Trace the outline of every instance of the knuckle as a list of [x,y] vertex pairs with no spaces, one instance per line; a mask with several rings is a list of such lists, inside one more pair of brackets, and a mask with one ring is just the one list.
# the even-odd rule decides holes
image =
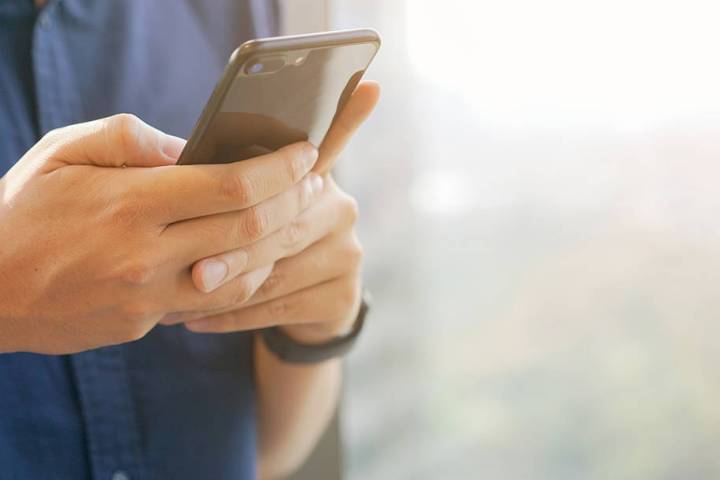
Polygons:
[[132,150],[138,142],[139,133],[141,122],[139,118],[133,114],[121,113],[112,116],[108,118],[105,124],[106,130],[112,140],[118,147],[124,151]]
[[220,182],[220,192],[222,196],[242,205],[247,204],[252,197],[253,186],[248,177],[239,174],[225,176]]
[[359,217],[359,206],[357,200],[353,197],[344,193],[342,200],[342,210],[344,218],[346,218],[349,224],[355,224]]
[[130,285],[143,286],[149,284],[155,275],[156,271],[156,267],[149,262],[147,262],[140,260],[136,260],[127,263],[120,271],[120,276],[121,280]]
[[295,220],[282,230],[280,237],[280,246],[287,251],[295,251],[302,242],[306,233],[306,226],[301,221]]
[[353,267],[353,270],[357,270],[362,264],[364,257],[364,249],[362,245],[359,241],[356,236],[353,235],[349,241],[347,242],[344,250],[343,255],[347,260],[348,264]]
[[269,224],[268,214],[264,210],[255,207],[251,207],[244,212],[238,224],[238,236],[240,241],[247,240],[253,241],[261,238],[266,234]]
[[61,127],[59,128],[55,128],[45,133],[40,141],[45,144],[52,144],[56,142],[64,136],[65,129],[69,127]]
[[284,298],[280,298],[267,303],[266,306],[268,313],[272,317],[283,317],[292,314],[292,307],[290,303]]
[[287,175],[293,184],[299,182],[303,177],[305,173],[305,164],[302,151],[298,149],[294,149],[286,156],[285,166]]
[[258,293],[263,296],[271,296],[278,288],[282,284],[283,280],[283,276],[279,273],[273,272],[258,289]]
[[310,182],[306,180],[297,185],[296,190],[296,196],[297,194],[296,202],[299,209],[302,209],[308,205],[309,205],[312,197],[312,188]]

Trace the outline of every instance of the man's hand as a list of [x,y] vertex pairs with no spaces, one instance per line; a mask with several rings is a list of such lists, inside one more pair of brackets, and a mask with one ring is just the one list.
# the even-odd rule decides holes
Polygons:
[[[271,275],[250,299],[227,308],[183,313],[164,318],[163,324],[185,322],[190,330],[198,332],[232,332],[280,325],[292,337],[301,342],[316,343],[346,333],[351,327],[358,312],[362,251],[354,232],[357,210],[356,202],[340,190],[328,174],[342,149],[354,132],[374,108],[379,96],[379,87],[372,82],[360,85],[338,117],[320,148],[320,157],[314,169],[325,177],[324,193],[304,212],[288,225],[259,241],[197,262],[193,268],[193,278],[199,291],[212,291],[216,284],[210,285],[204,279],[207,271],[221,272],[224,276],[219,288],[232,283],[236,276],[265,265],[273,269]],[[257,336],[254,360],[258,407],[258,478],[284,478],[301,465],[323,431],[335,408],[340,390],[341,374],[340,361],[328,361],[313,365],[300,365],[283,362],[269,351]]]
[[337,157],[356,130],[372,111],[378,100],[379,90],[377,84],[365,82],[358,88],[329,133],[320,149],[320,158],[315,169],[325,174],[325,192],[304,212],[288,225],[259,241],[236,250],[198,262],[192,270],[197,288],[206,292],[211,289],[203,280],[203,272],[210,271],[228,272],[225,281],[251,270],[274,264],[272,274],[249,300],[221,310],[194,312],[171,316],[163,320],[163,324],[186,322],[189,329],[198,332],[218,333],[248,330],[280,325],[293,337],[302,342],[320,342],[349,331],[358,310],[360,298],[360,274],[362,259],[362,249],[354,231],[357,214],[357,206],[355,200],[340,190],[328,173]]
[[340,334],[349,329],[358,306],[360,283],[359,277],[362,257],[362,249],[354,232],[357,210],[356,202],[329,179],[323,194],[311,207],[300,215],[287,227],[241,250],[233,251],[203,262],[220,261],[244,271],[241,265],[250,269],[257,268],[270,258],[286,257],[276,262],[269,277],[250,300],[220,311],[191,313],[172,317],[161,323],[169,324],[185,321],[190,331],[218,333],[256,329],[283,324],[293,336],[304,341],[316,341]]
[[[310,205],[324,187],[321,178],[309,172],[317,160],[317,152],[310,144],[297,144],[258,158],[227,165],[174,166],[184,141],[161,133],[128,114],[51,131],[0,180],[0,320],[0,352],[19,351],[60,354],[139,339],[169,312],[223,309],[249,299],[270,273],[270,266],[245,270],[208,294],[195,288],[189,267],[197,261],[250,245],[289,224]],[[206,287],[221,281],[222,272],[207,269],[200,273]]]

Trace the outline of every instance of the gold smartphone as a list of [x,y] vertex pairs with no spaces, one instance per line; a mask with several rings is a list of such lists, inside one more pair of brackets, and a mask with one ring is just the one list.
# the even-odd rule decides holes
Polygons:
[[260,39],[247,42],[233,52],[224,73],[203,111],[177,164],[203,164],[235,162],[273,151],[297,141],[308,141],[317,146],[321,144],[337,114],[343,107],[358,84],[378,51],[381,41],[379,34],[371,29],[358,29],[313,34]]

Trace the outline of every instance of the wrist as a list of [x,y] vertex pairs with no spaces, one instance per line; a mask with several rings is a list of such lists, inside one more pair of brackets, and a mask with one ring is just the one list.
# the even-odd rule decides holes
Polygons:
[[304,324],[288,325],[279,328],[293,340],[300,343],[309,344],[319,344],[347,335],[352,331],[354,320],[358,313],[360,305],[356,306],[348,317],[340,321],[332,322],[324,322]]
[[352,309],[341,319],[333,321],[285,325],[279,327],[282,332],[290,337],[294,341],[305,344],[321,344],[350,334],[352,331],[361,308],[363,297],[359,295]]
[[360,305],[349,332],[345,333],[345,322],[329,323],[311,326],[307,325],[291,326],[286,328],[274,327],[261,330],[261,335],[265,344],[277,357],[286,362],[303,364],[320,362],[341,357],[351,350],[363,328],[369,307],[368,303],[369,299],[366,291],[360,301]]

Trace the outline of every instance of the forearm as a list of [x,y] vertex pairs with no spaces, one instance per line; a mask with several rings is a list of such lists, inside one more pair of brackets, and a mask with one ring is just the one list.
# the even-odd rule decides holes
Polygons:
[[301,466],[324,431],[335,410],[338,401],[342,378],[342,369],[341,360],[332,360],[317,364],[303,365],[292,364],[281,361],[266,348],[261,338],[256,336],[255,362],[259,411],[259,478],[263,480],[282,478]]

